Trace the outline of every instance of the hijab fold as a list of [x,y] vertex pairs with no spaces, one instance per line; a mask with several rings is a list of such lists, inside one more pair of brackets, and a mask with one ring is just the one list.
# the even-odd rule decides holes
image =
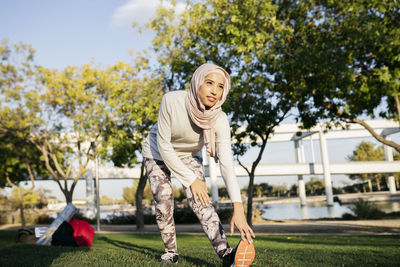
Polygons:
[[[216,144],[216,136],[214,127],[218,117],[222,111],[221,105],[225,102],[228,92],[230,89],[230,75],[222,68],[213,64],[206,63],[197,68],[192,77],[185,104],[186,104],[186,108],[191,119],[195,124],[203,130],[204,142],[206,146],[206,150],[208,155],[215,158],[216,162],[218,159]],[[223,74],[225,78],[225,83],[223,93],[221,98],[214,106],[207,110],[205,106],[201,102],[198,95],[198,90],[203,83],[206,75],[211,72],[215,72]]]

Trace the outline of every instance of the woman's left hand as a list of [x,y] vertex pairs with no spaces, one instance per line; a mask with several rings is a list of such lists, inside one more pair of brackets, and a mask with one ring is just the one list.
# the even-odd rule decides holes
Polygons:
[[234,212],[231,220],[230,227],[230,233],[231,235],[234,233],[234,229],[235,225],[236,227],[239,231],[241,235],[242,240],[246,240],[246,238],[249,243],[252,243],[252,237],[255,238],[255,235],[253,231],[246,221],[246,218],[244,214],[244,209],[242,203],[238,202],[233,202],[234,208]]

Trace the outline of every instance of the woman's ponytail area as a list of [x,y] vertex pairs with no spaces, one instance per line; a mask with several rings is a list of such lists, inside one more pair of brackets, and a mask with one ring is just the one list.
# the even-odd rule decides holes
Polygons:
[[234,211],[233,214],[230,224],[230,233],[232,236],[234,232],[234,228],[236,227],[241,235],[241,240],[246,240],[250,243],[253,243],[252,238],[255,238],[255,235],[253,231],[246,221],[243,204],[240,202],[233,202]]
[[197,204],[201,203],[204,207],[208,206],[211,202],[211,201],[208,194],[208,190],[205,182],[198,178],[197,177],[191,185],[190,184],[190,189],[191,189],[194,201]]

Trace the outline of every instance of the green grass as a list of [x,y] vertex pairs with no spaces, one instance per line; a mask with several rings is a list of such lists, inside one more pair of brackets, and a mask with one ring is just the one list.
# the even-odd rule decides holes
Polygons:
[[[257,236],[255,243],[256,251],[256,258],[252,266],[400,266],[400,236]],[[0,231],[0,266],[158,266],[158,258],[164,252],[159,234],[96,234],[92,248],[50,247],[41,247],[33,245],[28,245],[15,242],[17,232],[11,231]],[[207,238],[202,235],[195,235],[183,234],[177,236],[180,255],[178,266],[221,266],[220,260],[214,252]],[[229,241],[232,245],[237,244],[239,237],[229,237]]]

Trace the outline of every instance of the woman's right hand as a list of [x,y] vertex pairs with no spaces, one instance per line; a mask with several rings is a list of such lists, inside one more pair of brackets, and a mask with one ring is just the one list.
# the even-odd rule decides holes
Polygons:
[[193,196],[195,203],[197,203],[201,202],[201,203],[204,207],[208,206],[211,202],[211,201],[208,194],[208,190],[205,182],[198,178],[195,179],[195,180],[190,186]]

